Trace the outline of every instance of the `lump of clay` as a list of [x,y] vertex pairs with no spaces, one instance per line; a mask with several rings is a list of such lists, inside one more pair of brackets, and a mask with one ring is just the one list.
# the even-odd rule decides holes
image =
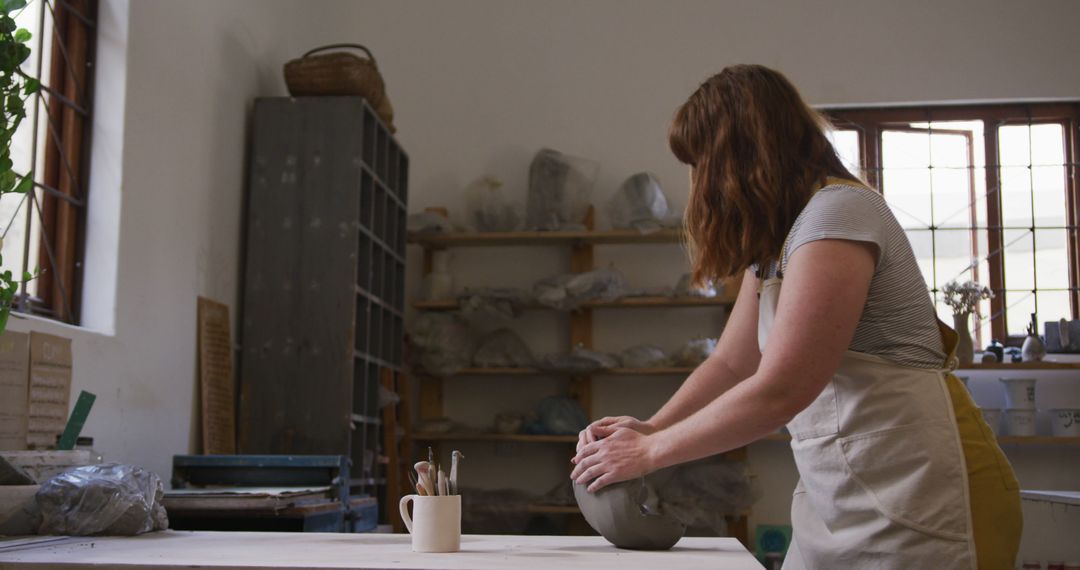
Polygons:
[[418,351],[420,363],[423,369],[433,374],[451,375],[470,365],[473,352],[472,338],[467,323],[455,315],[439,313],[423,313],[416,320],[412,329],[412,340]]
[[607,205],[607,212],[613,227],[635,229],[643,233],[655,232],[663,227],[663,222],[668,215],[668,202],[656,177],[649,172],[640,172],[629,177],[610,200]]
[[590,301],[613,301],[623,296],[629,289],[624,275],[616,269],[612,268],[601,268],[586,272],[562,274],[536,281],[534,291],[537,303],[560,310],[573,310]]
[[574,484],[574,494],[581,512],[590,526],[616,547],[637,550],[666,550],[672,548],[682,537],[686,529],[685,525],[675,518],[663,512],[658,499],[657,488],[665,484],[672,476],[674,470],[666,469],[651,474],[642,479],[628,481],[608,486],[595,493],[588,492],[587,485]]
[[527,208],[527,224],[529,229],[544,230],[585,230],[584,222],[588,211],[591,191],[599,165],[591,160],[566,155],[554,150],[544,148],[536,154],[530,166]]
[[484,177],[473,182],[465,188],[466,201],[472,227],[478,232],[509,232],[521,230],[524,223],[524,217],[523,210],[520,205],[510,202],[505,196],[501,189],[503,183],[499,180],[492,177]]
[[495,330],[481,338],[473,358],[474,365],[480,367],[503,368],[512,368],[529,367],[534,364],[534,356],[522,339],[511,330],[503,328]]

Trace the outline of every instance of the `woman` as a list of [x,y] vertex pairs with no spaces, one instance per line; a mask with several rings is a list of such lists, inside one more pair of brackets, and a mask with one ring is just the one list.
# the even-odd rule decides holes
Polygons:
[[593,491],[658,469],[741,447],[786,425],[800,476],[792,501],[793,539],[784,568],[1011,568],[1019,545],[1021,519],[1017,482],[1010,466],[963,385],[951,373],[956,335],[938,321],[907,238],[880,194],[865,186],[843,166],[824,134],[824,123],[782,74],[756,64],[728,67],[701,85],[677,111],[668,138],[676,158],[691,166],[691,195],[685,218],[694,278],[699,282],[743,275],[741,289],[715,352],[689,376],[677,393],[648,422],[629,417],[604,417],[581,432],[572,478]]

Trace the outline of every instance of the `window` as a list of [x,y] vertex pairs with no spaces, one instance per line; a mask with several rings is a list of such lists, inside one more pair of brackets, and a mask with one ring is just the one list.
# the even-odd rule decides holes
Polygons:
[[42,86],[39,93],[26,101],[26,117],[12,141],[12,158],[18,175],[33,171],[34,190],[24,195],[8,194],[0,202],[0,232],[3,236],[4,268],[16,274],[38,270],[38,277],[23,286],[17,300],[15,311],[39,314],[70,323],[78,323],[82,270],[84,223],[86,210],[93,81],[92,67],[96,32],[97,0],[33,0],[15,16],[17,24],[33,33],[30,56],[22,65],[23,72],[40,80]]
[[1077,318],[1080,307],[1080,264],[1078,234],[1078,171],[1076,167],[1080,104],[1034,104],[981,106],[827,110],[837,129],[830,135],[842,159],[882,193],[909,238],[941,318],[951,323],[951,314],[939,291],[948,281],[972,279],[990,287],[996,297],[981,304],[973,318],[975,340],[981,347],[994,338],[1023,335],[1033,313],[1040,322]]

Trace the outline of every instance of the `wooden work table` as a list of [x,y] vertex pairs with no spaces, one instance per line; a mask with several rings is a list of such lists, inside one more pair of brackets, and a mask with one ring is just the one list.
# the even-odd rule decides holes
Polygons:
[[685,538],[671,551],[645,552],[616,549],[599,537],[465,535],[462,539],[462,552],[450,554],[419,554],[411,552],[409,535],[396,534],[350,534],[162,531],[135,537],[31,537],[0,540],[0,569],[122,568],[126,570],[186,568],[215,569],[316,569],[329,568],[437,570],[584,568],[588,569],[617,568],[621,570],[654,569],[674,570],[708,568],[728,570],[758,570],[762,565],[734,538]]

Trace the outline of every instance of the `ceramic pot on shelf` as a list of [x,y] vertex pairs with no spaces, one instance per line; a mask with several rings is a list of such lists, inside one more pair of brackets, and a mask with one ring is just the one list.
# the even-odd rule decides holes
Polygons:
[[956,348],[956,356],[961,367],[972,364],[974,360],[974,347],[968,323],[969,319],[969,313],[953,314],[954,324],[954,329],[958,335],[958,342]]
[[1022,346],[1021,352],[1022,362],[1034,362],[1043,360],[1047,352],[1046,347],[1042,340],[1037,333],[1038,329],[1036,313],[1031,313],[1031,322],[1027,330],[1028,334]]

